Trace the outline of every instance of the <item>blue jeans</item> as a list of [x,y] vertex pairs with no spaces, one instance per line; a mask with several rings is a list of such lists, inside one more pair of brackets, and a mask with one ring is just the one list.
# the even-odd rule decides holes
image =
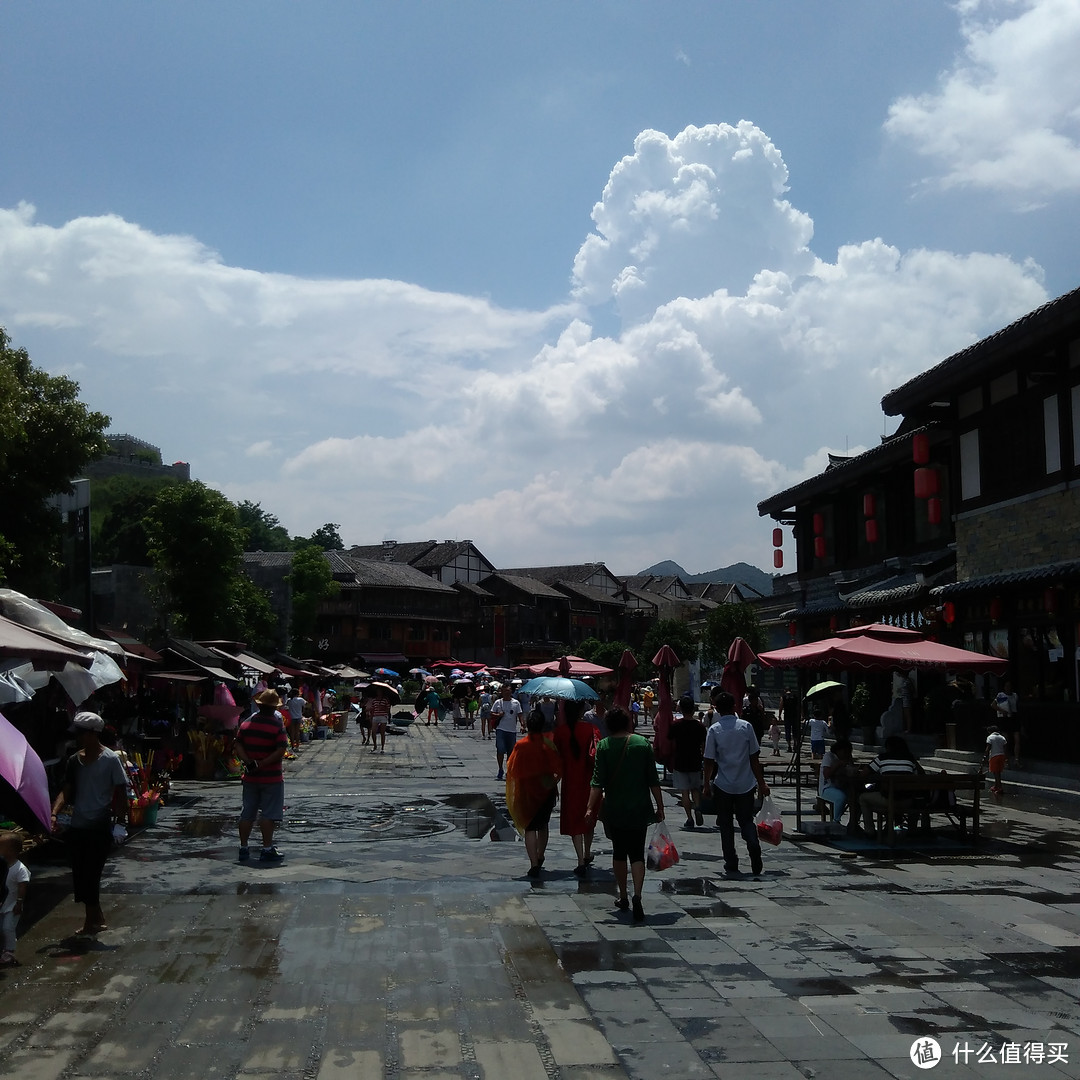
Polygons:
[[847,793],[842,789],[826,784],[821,793],[821,798],[826,801],[832,804],[833,808],[832,820],[835,822],[839,821],[848,800]]
[[741,794],[732,794],[713,787],[713,794],[717,812],[717,825],[720,831],[725,870],[732,872],[738,871],[738,857],[736,852],[733,816],[737,820],[751,860],[752,872],[759,873],[762,867],[761,848],[754,819],[754,801],[756,788]]

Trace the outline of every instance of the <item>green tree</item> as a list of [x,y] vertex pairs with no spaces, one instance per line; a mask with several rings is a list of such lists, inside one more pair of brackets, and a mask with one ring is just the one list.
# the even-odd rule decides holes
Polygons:
[[242,583],[241,563],[245,536],[236,507],[223,495],[197,480],[163,489],[146,515],[145,522],[151,560],[168,595],[180,631],[192,638],[216,638],[237,624],[237,601],[246,590]]
[[239,503],[237,507],[240,523],[247,530],[246,551],[289,551],[294,549],[294,544],[285,528],[276,516],[262,509],[260,504],[246,500]]
[[296,538],[296,548],[306,544],[314,546],[320,551],[339,550],[344,550],[344,544],[339,531],[339,525],[335,523],[326,523],[306,538]]
[[117,563],[141,566],[150,566],[149,547],[144,520],[162,488],[178,482],[170,477],[151,478],[118,475],[91,483],[91,524],[93,561],[95,566],[107,566]]
[[617,670],[624,651],[631,647],[625,641],[604,642],[596,638],[588,638],[577,647],[576,654],[591,662]]
[[767,646],[767,635],[759,620],[756,609],[749,603],[724,603],[711,610],[706,617],[702,640],[702,658],[706,663],[718,665],[725,663],[730,645],[736,637],[742,637],[756,654]]
[[33,366],[25,348],[12,349],[7,333],[0,327],[0,580],[7,579],[13,587],[38,595],[53,594],[60,526],[59,515],[45,504],[48,497],[70,490],[70,483],[92,461],[102,456],[107,449],[103,434],[110,421],[105,414],[91,410],[78,399],[79,384],[63,376],[52,376]]
[[683,664],[696,659],[698,652],[698,642],[696,633],[686,621],[672,619],[659,619],[646,633],[640,653],[637,657],[639,664],[638,672],[639,677],[653,670],[651,664],[652,659],[663,645],[669,645]]
[[292,647],[297,655],[308,655],[315,628],[318,602],[336,593],[336,587],[329,564],[321,549],[313,545],[308,545],[297,551],[293,558],[291,573],[292,597]]
[[250,648],[259,653],[269,652],[278,646],[280,636],[278,619],[272,609],[269,595],[241,572],[234,581],[230,601],[221,632],[228,638],[245,642]]

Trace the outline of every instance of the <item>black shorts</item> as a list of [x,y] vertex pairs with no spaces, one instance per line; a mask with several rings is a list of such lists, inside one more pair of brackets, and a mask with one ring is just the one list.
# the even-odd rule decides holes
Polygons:
[[548,797],[540,809],[529,823],[526,831],[538,831],[542,829],[547,828],[556,802],[557,790],[553,788]]
[[632,863],[645,862],[645,853],[647,826],[643,826],[639,828],[629,828],[609,827],[607,834],[612,843],[613,853],[613,859],[617,861],[627,860]]

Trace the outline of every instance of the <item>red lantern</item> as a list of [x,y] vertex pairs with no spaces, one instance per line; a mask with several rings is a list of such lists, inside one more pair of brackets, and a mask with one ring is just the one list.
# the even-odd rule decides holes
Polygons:
[[796,643],[797,633],[797,623],[794,621],[790,621],[788,625],[790,643],[793,645]]
[[932,497],[927,500],[927,506],[928,520],[930,524],[935,525],[940,524],[942,516],[942,504],[940,498]]
[[996,623],[1000,620],[1002,612],[1002,603],[1000,598],[996,597],[990,602],[989,613],[992,621]]
[[951,601],[946,601],[943,605],[942,612],[943,618],[946,624],[951,626],[955,622],[956,616],[956,611],[955,604]]
[[774,568],[779,569],[783,567],[784,561],[783,549],[777,548],[774,551],[773,560]]
[[930,459],[930,443],[928,434],[924,433],[918,433],[913,436],[912,444],[913,448],[913,460],[916,465],[926,465]]
[[1051,615],[1055,614],[1056,608],[1056,593],[1053,587],[1045,589],[1043,600],[1044,610]]
[[866,541],[871,544],[877,543],[879,538],[878,525],[876,519],[870,518],[865,523],[865,529]]
[[876,500],[874,494],[868,493],[863,495],[863,515],[867,518],[874,518],[876,515]]
[[814,554],[816,559],[824,559],[826,556],[826,542],[824,536],[817,536],[814,540]]
[[838,620],[836,615],[830,616],[829,624],[829,628],[831,632],[836,632],[838,625]]
[[774,548],[781,548],[783,545],[783,530],[780,528],[774,528],[772,532],[772,540]]
[[931,468],[920,468],[915,470],[914,477],[914,492],[916,498],[925,499],[938,494],[939,490],[939,479],[938,470]]
[[813,516],[813,531],[815,536],[822,536],[824,533],[824,516],[820,513],[815,513]]

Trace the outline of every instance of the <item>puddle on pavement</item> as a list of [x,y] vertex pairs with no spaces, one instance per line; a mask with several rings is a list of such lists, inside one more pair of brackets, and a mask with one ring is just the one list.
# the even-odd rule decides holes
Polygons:
[[856,994],[857,992],[849,983],[839,978],[825,978],[786,979],[774,978],[770,980],[785,996],[793,999],[811,996],[828,996],[833,997]]
[[[498,811],[489,797],[481,793],[452,794],[438,799],[411,799],[398,803],[367,798],[350,792],[323,798],[306,798],[296,805],[287,807],[281,828],[282,834],[299,841],[316,835],[323,843],[328,833],[346,833],[340,839],[355,842],[412,839],[442,834],[457,829],[470,839],[479,839],[487,836],[498,818]],[[175,825],[181,835],[196,838],[216,838],[232,834],[236,827],[236,815],[196,816],[184,817]]]
[[719,890],[711,879],[701,877],[699,878],[682,878],[664,879],[661,883],[661,892],[678,895],[708,897],[718,896]]
[[604,941],[591,943],[562,946],[557,951],[563,968],[570,976],[581,972],[604,971],[625,971],[629,969],[619,953],[611,942]]

